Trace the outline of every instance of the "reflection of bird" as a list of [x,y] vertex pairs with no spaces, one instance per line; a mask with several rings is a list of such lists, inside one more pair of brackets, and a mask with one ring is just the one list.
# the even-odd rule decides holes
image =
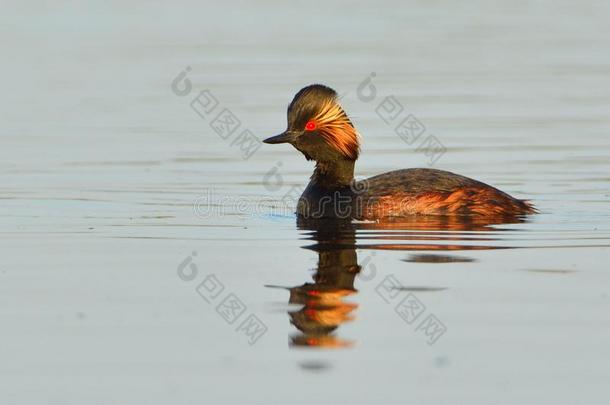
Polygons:
[[332,333],[342,324],[354,319],[352,312],[359,306],[354,303],[344,302],[343,298],[349,295],[355,294],[355,290],[341,289],[328,285],[306,284],[290,289],[290,303],[304,305],[300,310],[289,312],[292,324],[304,334],[294,336],[292,342],[296,345],[319,346],[348,346],[352,343],[339,338]]
[[338,232],[346,223],[338,223],[332,226],[327,222],[320,227],[316,227],[312,236],[318,243],[312,249],[318,252],[318,261],[316,271],[313,276],[313,283],[308,283],[290,288],[290,296],[289,303],[303,305],[299,310],[289,312],[291,323],[301,332],[291,337],[291,344],[295,346],[309,346],[334,348],[351,346],[353,342],[339,337],[334,333],[340,325],[354,319],[353,312],[359,307],[356,303],[344,301],[344,299],[357,293],[354,285],[355,279],[361,269],[358,265],[354,242],[355,231],[347,226],[343,232]]
[[352,218],[372,220],[413,215],[451,215],[488,217],[497,216],[513,216],[534,213],[535,209],[529,202],[517,199],[495,188],[478,181],[449,172],[431,169],[407,169],[388,172],[357,183],[354,179],[354,165],[359,153],[359,137],[352,123],[338,102],[336,91],[322,85],[310,85],[299,91],[288,108],[288,128],[282,134],[266,139],[266,143],[290,143],[308,159],[316,161],[316,166],[310,182],[300,199],[297,209],[299,215],[312,218]]
[[[365,258],[359,265],[356,249],[371,250],[402,250],[407,251],[430,250],[448,251],[455,250],[490,249],[499,248],[498,246],[463,244],[454,244],[456,240],[472,243],[472,231],[484,232],[489,231],[497,232],[508,231],[491,226],[502,222],[498,220],[460,216],[449,217],[433,216],[405,219],[401,222],[357,223],[348,220],[308,219],[301,217],[297,218],[297,226],[304,234],[304,238],[315,243],[303,247],[317,252],[318,258],[317,266],[310,282],[286,289],[290,291],[289,303],[302,305],[299,309],[288,311],[291,323],[299,331],[290,338],[291,346],[299,346],[333,348],[348,347],[352,345],[353,341],[341,338],[337,332],[341,325],[354,319],[358,304],[345,300],[355,296],[357,291],[354,285],[358,275],[367,272],[364,268],[370,265]],[[407,286],[404,291],[442,291],[447,288],[434,286]],[[367,244],[355,243],[358,235],[358,239],[371,239],[375,243]],[[440,243],[412,243],[411,239],[432,241]],[[479,240],[494,242],[494,238],[488,236]],[[468,258],[455,259],[459,261],[473,261]],[[522,222],[520,218],[510,222]],[[362,276],[361,281],[370,281]],[[443,243],[448,241],[452,244]]]

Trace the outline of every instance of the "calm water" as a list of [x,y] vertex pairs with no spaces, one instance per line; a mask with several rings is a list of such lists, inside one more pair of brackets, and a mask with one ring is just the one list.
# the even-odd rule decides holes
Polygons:
[[[0,312],[3,337],[0,347],[1,403],[21,404],[42,403],[309,403],[316,401],[366,403],[551,403],[600,402],[607,394],[610,323],[610,173],[610,9],[607,2],[471,3],[404,3],[305,2],[296,5],[267,1],[230,3],[187,2],[181,5],[47,5],[30,2],[2,6],[0,37],[3,51],[0,144]],[[246,128],[261,139],[285,129],[285,107],[299,87],[318,81],[336,88],[364,139],[357,175],[368,176],[399,168],[429,166],[431,158],[421,143],[436,138],[446,150],[432,166],[477,178],[519,197],[533,200],[542,213],[517,223],[495,224],[418,220],[387,226],[365,223],[347,225],[299,223],[284,203],[306,183],[313,166],[288,146],[264,145],[245,160],[237,135]],[[427,129],[417,141],[405,142],[375,110],[386,96],[392,96]],[[242,123],[236,133],[224,140],[211,129],[210,122],[225,107]],[[218,102],[214,114],[199,116],[190,105],[206,89]],[[376,91],[372,100],[358,96],[358,86],[370,76]],[[188,67],[186,81],[172,91],[172,81]]]

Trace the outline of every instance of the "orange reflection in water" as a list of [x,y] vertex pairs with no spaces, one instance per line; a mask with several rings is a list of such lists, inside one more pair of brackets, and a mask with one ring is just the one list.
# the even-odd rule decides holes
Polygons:
[[[486,243],[498,240],[497,233],[503,231],[493,225],[524,222],[521,218],[491,218],[481,219],[465,217],[414,217],[380,223],[353,223],[349,221],[327,220],[297,220],[299,230],[304,231],[304,239],[315,242],[303,248],[317,252],[318,262],[311,282],[289,288],[290,294],[289,303],[303,305],[300,309],[287,311],[291,322],[298,331],[290,337],[290,347],[342,348],[354,346],[355,340],[342,338],[337,335],[338,328],[343,324],[354,320],[358,304],[344,300],[349,297],[353,298],[358,294],[353,282],[362,269],[357,260],[356,249],[375,250],[434,251],[503,249],[510,248]],[[452,261],[446,258],[438,263]],[[442,289],[430,289],[430,291],[442,291]],[[358,243],[368,241],[374,243]]]

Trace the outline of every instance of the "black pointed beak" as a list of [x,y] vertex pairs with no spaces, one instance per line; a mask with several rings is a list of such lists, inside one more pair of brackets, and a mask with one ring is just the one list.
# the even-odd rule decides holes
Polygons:
[[286,131],[278,135],[270,137],[262,141],[265,143],[270,144],[289,143],[295,140],[297,133],[289,131]]

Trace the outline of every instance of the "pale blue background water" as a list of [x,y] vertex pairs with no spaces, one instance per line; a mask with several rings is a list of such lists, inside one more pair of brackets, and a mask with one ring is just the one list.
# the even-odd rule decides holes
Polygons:
[[[0,113],[0,316],[3,338],[0,347],[0,397],[3,403],[307,403],[315,401],[366,403],[566,403],[604,401],[608,377],[610,211],[610,52],[609,6],[607,2],[436,2],[241,2],[130,3],[16,2],[3,4],[0,28],[2,49]],[[287,342],[296,331],[289,321],[288,292],[264,285],[296,286],[310,281],[318,255],[302,247],[312,244],[290,213],[278,214],[274,207],[291,187],[305,185],[312,165],[287,146],[264,146],[247,161],[190,109],[189,102],[199,90],[208,89],[260,139],[285,129],[285,107],[299,88],[314,81],[328,84],[344,95],[344,104],[365,139],[356,172],[363,177],[398,168],[428,165],[426,156],[403,142],[375,113],[376,102],[365,103],[356,98],[356,86],[373,71],[379,96],[395,95],[448,149],[435,166],[480,179],[536,203],[542,213],[529,221],[476,232],[405,231],[393,242],[408,245],[419,243],[516,248],[439,252],[475,260],[467,263],[423,264],[405,261],[418,252],[358,249],[359,263],[369,257],[378,272],[374,281],[356,280],[355,320],[341,325],[336,335],[356,344],[343,350],[294,349]],[[215,273],[269,328],[253,347],[194,292],[195,284],[179,280],[175,268],[194,250],[201,275]],[[374,293],[376,284],[390,274],[404,285],[442,290],[414,293],[447,327],[447,333],[432,346]],[[216,200],[247,198],[251,205],[216,207],[208,217],[195,216],[193,204],[210,189]],[[182,98],[171,93],[170,82],[188,65],[194,93]],[[277,190],[268,191],[262,179],[278,162],[282,181]],[[359,231],[357,244],[383,243]]]

